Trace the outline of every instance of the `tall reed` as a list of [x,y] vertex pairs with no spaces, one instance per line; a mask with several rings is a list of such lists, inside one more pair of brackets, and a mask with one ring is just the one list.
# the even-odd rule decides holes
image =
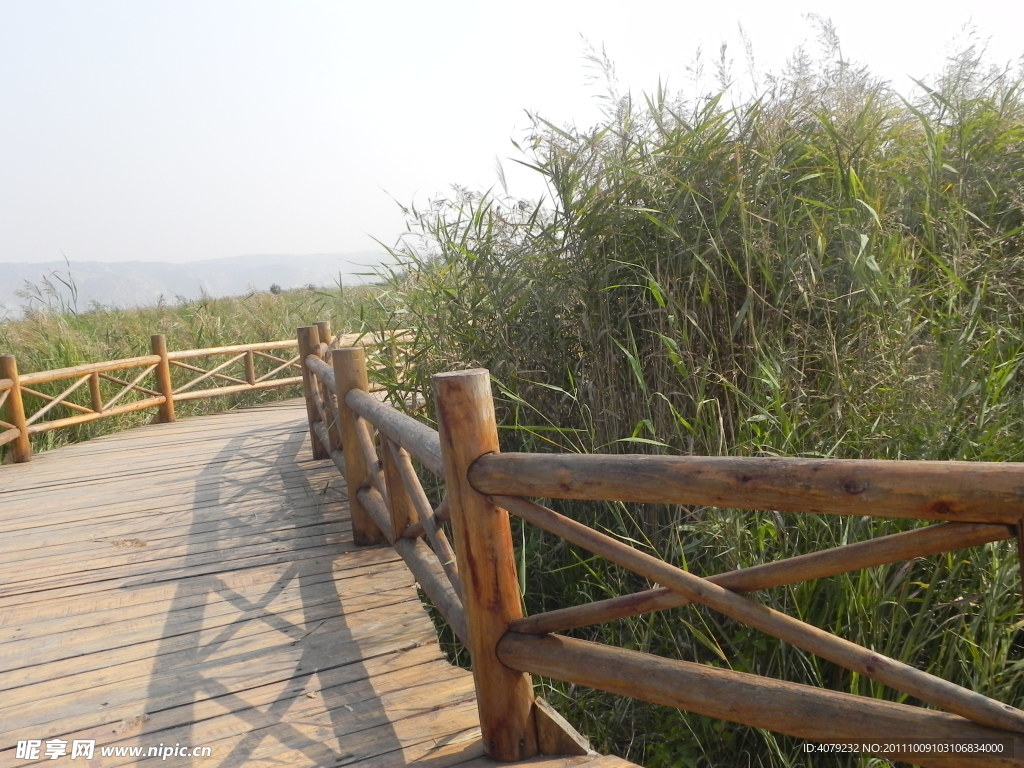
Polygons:
[[[1003,460],[1024,459],[1024,310],[1024,107],[1021,72],[990,68],[972,48],[906,97],[839,56],[838,43],[825,28],[826,54],[819,60],[801,57],[754,98],[732,106],[723,93],[686,102],[660,90],[639,100],[610,88],[604,120],[590,129],[562,128],[537,117],[523,159],[547,184],[551,200],[535,203],[465,190],[410,214],[408,235],[393,250],[396,261],[387,282],[403,327],[414,328],[413,367],[392,379],[395,387],[429,392],[429,374],[458,366],[486,366],[493,372],[505,449],[713,454]],[[945,557],[875,569],[767,593],[762,597],[774,607],[1007,701],[1020,701],[1024,693],[1016,553],[994,544]],[[573,512],[698,573],[711,573],[898,530],[904,523],[714,510],[606,505]],[[649,765],[798,765],[799,744],[773,734],[554,685],[547,694],[601,744]],[[736,669],[879,696],[893,694],[701,609],[690,608],[580,632],[584,636]],[[525,531],[526,606],[539,610],[642,588],[633,577],[533,531]]]

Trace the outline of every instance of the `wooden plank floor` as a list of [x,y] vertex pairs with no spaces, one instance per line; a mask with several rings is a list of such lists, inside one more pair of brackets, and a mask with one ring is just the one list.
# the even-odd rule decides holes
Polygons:
[[[0,767],[42,762],[17,756],[18,741],[59,739],[96,741],[93,761],[67,756],[45,764],[105,766],[157,763],[129,756],[100,755],[103,747],[209,747],[212,757],[171,757],[165,764],[207,766],[484,766],[471,675],[445,662],[409,572],[390,548],[357,548],[352,544],[343,480],[330,462],[312,461],[302,402],[292,401],[247,410],[145,427],[37,455],[31,463],[0,467]],[[529,765],[598,768],[631,765],[614,757],[538,758]]]

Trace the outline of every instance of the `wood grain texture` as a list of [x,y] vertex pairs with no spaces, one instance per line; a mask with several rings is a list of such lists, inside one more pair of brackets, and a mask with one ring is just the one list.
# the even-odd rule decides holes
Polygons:
[[[708,577],[709,581],[736,592],[747,592],[806,581],[866,568],[971,547],[1016,536],[1011,526],[962,523],[943,523],[745,568]],[[514,631],[531,634],[552,633],[689,604],[688,598],[668,588],[660,587],[641,592],[533,615],[514,621],[510,627]]]
[[164,398],[164,402],[160,404],[158,412],[158,421],[165,423],[173,423],[176,419],[176,413],[174,403],[174,390],[170,368],[166,338],[164,334],[153,334],[151,338],[151,352],[160,359],[155,370],[155,378],[157,389]]
[[964,743],[971,739],[1011,741],[1015,760],[979,758],[915,759],[913,763],[928,766],[972,765],[981,768],[1024,764],[1024,736],[1014,735],[980,726],[954,715],[715,668],[686,661],[668,661],[651,655],[554,635],[540,637],[510,633],[499,644],[499,657],[511,667],[672,707],[676,707],[730,721],[752,723],[771,730],[813,740],[835,739],[844,742],[866,743],[916,739]]
[[30,461],[32,457],[31,445],[29,438],[27,421],[21,392],[19,375],[16,358],[12,355],[1,355],[0,360],[0,378],[6,379],[8,383],[4,407],[4,412],[7,422],[13,428],[5,442],[13,442],[12,449],[12,457],[15,462],[22,463]]
[[737,594],[719,585],[678,568],[540,505],[520,498],[498,496],[496,502],[523,518],[542,528],[651,580],[677,592],[692,602],[706,605],[728,616],[850,670],[916,697],[923,701],[983,725],[1024,735],[1024,711],[984,696],[863,647]]
[[489,375],[484,369],[450,374],[437,374],[433,379],[444,468],[469,637],[469,642],[485,749],[490,757],[504,761],[522,760],[538,754],[537,734],[534,724],[532,682],[529,676],[509,669],[497,657],[496,646],[512,621],[522,616],[511,531],[507,513],[469,485],[467,470],[480,456],[499,450]]
[[[310,459],[302,400],[245,410],[145,427],[39,454],[33,462],[0,469],[0,765],[29,765],[15,758],[15,743],[24,739],[97,739],[97,746],[209,745],[214,757],[166,764],[209,767],[361,765],[482,765],[483,748],[471,674],[446,663],[437,644],[435,630],[418,597],[415,576],[392,548],[355,546],[348,514],[348,490],[333,463]],[[97,756],[90,766],[149,765],[154,760]],[[597,757],[576,764],[556,757],[538,766],[604,768]],[[422,541],[406,540],[418,561],[427,547]],[[449,582],[435,563],[432,574],[444,586]]]
[[335,373],[338,428],[343,449],[344,476],[350,489],[349,500],[356,544],[369,545],[385,541],[384,529],[375,523],[358,499],[358,491],[370,484],[370,469],[361,450],[358,417],[347,404],[346,395],[353,391],[366,392],[369,386],[365,361],[365,352],[360,346],[332,350],[332,367]]
[[384,404],[364,391],[350,391],[346,397],[346,402],[352,410],[375,425],[378,430],[406,450],[434,474],[440,477],[443,473],[443,467],[440,444],[437,431],[411,417]]
[[111,361],[91,363],[58,369],[21,374],[20,381],[23,386],[29,386],[99,373],[158,365],[160,361],[159,357],[155,355],[148,355]]
[[554,498],[621,501],[828,514],[861,515],[1015,525],[1024,514],[1024,463],[1008,463],[676,456],[527,454],[510,453],[483,457],[470,472],[471,485],[483,494]]

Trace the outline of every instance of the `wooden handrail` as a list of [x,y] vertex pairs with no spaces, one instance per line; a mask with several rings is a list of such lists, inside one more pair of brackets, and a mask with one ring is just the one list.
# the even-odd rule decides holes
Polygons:
[[[677,660],[559,636],[535,636],[510,632],[499,644],[499,658],[511,668],[541,674],[548,677],[735,722],[739,722],[814,741],[865,744],[915,740],[958,744],[985,743],[1004,745],[1006,755],[1020,756],[1024,738],[975,724],[957,716],[916,707]],[[957,766],[1017,766],[996,755],[957,756],[916,753],[905,758],[916,765]]]
[[552,454],[509,453],[484,457],[470,469],[473,486],[488,494],[586,500],[602,500],[828,514],[921,519],[1015,525],[1024,515],[1024,463],[959,462],[737,457]]
[[[311,435],[344,474],[348,487],[354,539],[358,544],[369,545],[388,541],[405,561],[425,592],[459,638],[467,643],[469,634],[459,588],[433,552],[419,537],[403,537],[406,520],[391,508],[399,495],[397,487],[388,491],[385,472],[375,450],[367,422],[349,407],[348,403],[363,396],[370,399],[365,350],[360,346],[331,350],[331,366],[326,366],[319,356],[322,351],[313,341],[315,330],[317,339],[321,329],[316,326],[299,329],[304,346],[317,351],[303,358],[309,377],[307,397],[314,402],[312,409],[307,410],[313,420]],[[336,439],[343,450],[329,448]],[[406,497],[411,497],[411,490],[403,489]],[[402,511],[407,516],[410,510],[406,508]]]
[[[257,352],[263,352],[271,350],[294,349],[297,345],[295,340],[284,340],[225,346],[184,350],[168,352],[168,358],[177,361],[207,356],[242,353],[250,351]],[[345,343],[343,338],[338,343]]]
[[[158,422],[172,422],[176,419],[175,403],[295,386],[303,382],[297,340],[282,340],[173,351],[168,351],[165,336],[158,334],[151,337],[152,354],[29,373],[18,374],[16,360],[12,355],[0,356],[0,446],[9,446],[10,457],[15,463],[31,460],[30,436],[62,428],[155,408]],[[376,343],[380,339],[369,334],[351,333],[332,341],[337,345]],[[67,382],[58,394],[49,394],[39,387],[58,382]],[[225,356],[229,359],[203,366],[194,361]],[[329,327],[325,322],[322,327],[328,336],[317,338],[317,345],[331,342]],[[172,374],[197,374],[174,385]],[[113,375],[122,371],[137,371],[129,376]],[[294,350],[296,354],[279,356],[288,350]],[[34,405],[26,409],[26,398]]]
[[[403,557],[432,603],[472,654],[484,742],[490,756],[515,761],[542,752],[549,754],[586,754],[586,743],[546,703],[533,697],[530,677],[510,670],[496,656],[496,642],[507,633],[508,621],[521,615],[507,514],[489,529],[453,520],[455,533],[475,539],[452,547],[442,526],[454,509],[466,507],[465,492],[473,493],[467,483],[457,505],[451,498],[460,492],[453,487],[434,511],[413,468],[413,458],[435,475],[445,477],[448,471],[440,433],[370,396],[365,354],[361,348],[331,350],[331,374],[321,358],[324,350],[314,344],[312,327],[298,331],[309,354],[302,357],[309,380],[307,391],[312,436],[325,448],[337,429],[343,449],[329,454],[347,478],[355,541],[366,544],[386,540]],[[460,431],[469,417],[487,412],[471,405],[466,412],[451,414]],[[498,441],[492,413],[484,425],[485,446]],[[483,406],[491,403],[486,375],[476,386]],[[459,548],[474,547],[476,558],[457,557]],[[488,542],[501,542],[504,551],[487,554]],[[461,387],[461,379],[455,377],[439,386]],[[504,606],[496,618],[494,608],[496,598]],[[378,433],[381,447],[379,453],[372,430]],[[468,463],[474,450],[471,446],[463,461]],[[487,506],[485,497],[475,494]]]
[[365,392],[353,389],[346,394],[346,403],[354,413],[374,424],[377,429],[408,452],[437,477],[443,477],[443,467],[441,445],[438,432],[417,420],[382,403]]
[[20,383],[22,387],[31,386],[84,376],[94,373],[103,373],[118,370],[127,370],[156,364],[160,361],[157,355],[142,356],[87,364],[20,375]]
[[[346,473],[353,497],[394,547],[426,536],[437,558],[452,559],[438,535],[441,511],[450,511],[454,533],[453,581],[464,602],[441,609],[456,614],[457,632],[472,653],[485,746],[491,758],[520,759],[545,713],[517,688],[522,675],[539,674],[813,740],[881,742],[897,733],[905,739],[991,741],[1024,755],[1024,712],[859,646],[749,600],[743,593],[1021,536],[1024,515],[1023,464],[815,460],[768,458],[543,455],[498,453],[487,371],[440,374],[434,380],[440,433],[368,395],[367,386],[341,385],[339,360],[356,354],[335,350],[336,398],[344,453],[356,470]],[[931,520],[939,524],[703,578],[691,574],[532,501],[526,497],[605,500]],[[549,633],[693,602],[701,603],[947,711],[940,712],[573,640]],[[658,588],[527,617],[520,617],[506,510],[657,582]],[[448,495],[435,512],[413,473],[411,457],[446,481]],[[927,767],[959,764],[947,755],[914,753],[913,762]],[[1006,765],[999,756],[972,756],[972,766]],[[369,428],[381,434],[380,459]],[[312,356],[306,362],[312,371],[325,369]],[[571,751],[571,739],[557,739],[557,746]]]

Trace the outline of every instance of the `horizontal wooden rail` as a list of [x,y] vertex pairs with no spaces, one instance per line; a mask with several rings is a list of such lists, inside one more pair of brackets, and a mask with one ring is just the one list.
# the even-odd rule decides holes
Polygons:
[[305,363],[309,366],[313,373],[319,377],[324,381],[331,392],[335,392],[337,390],[333,368],[328,364],[318,357],[312,355],[307,357]]
[[[868,744],[918,740],[932,742],[1005,744],[1005,755],[1024,756],[1024,737],[980,726],[959,716],[717,668],[690,662],[669,659],[559,636],[536,636],[508,633],[497,646],[500,660],[510,668],[735,722],[743,723],[819,742]],[[914,753],[911,763],[935,767],[1018,765],[995,755],[941,756]]]
[[439,437],[437,432],[421,422],[382,403],[365,392],[358,390],[350,390],[346,396],[346,402],[353,412],[375,425],[378,430],[406,450],[426,468],[436,476],[443,477],[443,467]]
[[201,390],[184,392],[174,396],[175,402],[184,402],[203,399],[207,399],[211,397],[281,388],[301,385],[302,381],[301,375],[278,380],[258,382],[251,384],[244,384],[211,388]]
[[164,403],[164,398],[160,396],[138,401],[99,412],[84,414],[57,419],[53,419],[40,424],[30,424],[27,431],[29,435],[40,434],[62,428],[79,425],[106,418],[137,412],[158,406]]
[[148,355],[131,358],[93,363],[20,375],[19,380],[22,387],[31,386],[79,377],[94,373],[102,373],[119,370],[126,370],[154,365],[161,361],[158,355]]
[[1004,463],[677,456],[533,454],[509,453],[484,456],[470,470],[471,483],[481,492],[492,495],[526,496],[563,499],[602,500],[812,513],[921,519],[1015,525],[1024,515],[1024,463]]
[[[175,351],[168,351],[167,358],[173,361],[177,361],[195,358],[219,355],[243,353],[249,351],[258,352],[264,352],[272,350],[294,349],[298,346],[294,339],[285,340],[205,348]],[[345,344],[347,338],[358,337],[357,333],[339,339],[339,344]]]

